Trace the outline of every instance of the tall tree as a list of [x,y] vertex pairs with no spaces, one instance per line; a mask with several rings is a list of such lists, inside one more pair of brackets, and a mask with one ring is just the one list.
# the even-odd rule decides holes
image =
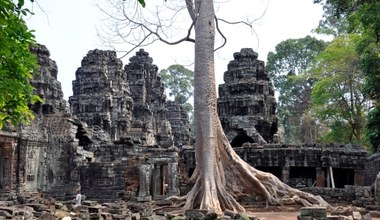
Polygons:
[[330,130],[322,137],[328,142],[355,143],[363,144],[364,140],[363,135],[368,102],[363,93],[363,73],[360,67],[360,60],[356,50],[356,45],[359,39],[358,35],[336,37],[333,42],[317,57],[313,71],[317,81],[313,90],[312,95],[315,113],[316,112],[324,122],[330,126]]
[[10,0],[2,0],[0,3],[0,92],[0,128],[13,124],[15,126],[23,122],[27,122],[34,116],[28,105],[38,101],[42,101],[38,96],[34,94],[34,89],[29,82],[33,76],[32,72],[37,70],[37,60],[34,54],[33,55],[29,48],[35,44],[34,36],[21,17],[30,13],[28,9],[23,8],[24,4],[24,0],[19,0],[17,4]]
[[319,126],[316,120],[310,115],[311,103],[311,93],[315,80],[311,77],[310,70],[312,60],[326,47],[327,43],[310,36],[304,38],[296,39],[290,39],[280,42],[275,48],[275,52],[269,52],[268,56],[267,69],[276,89],[279,94],[278,111],[278,115],[281,123],[284,127],[286,143],[306,143],[314,142],[318,138]]
[[380,2],[377,0],[349,0],[345,1],[337,0],[315,0],[314,2],[323,4],[324,6],[333,9],[328,11],[327,18],[333,18],[346,17],[348,21],[348,26],[347,31],[350,33],[360,33],[361,39],[356,48],[360,56],[361,62],[361,67],[365,75],[365,79],[364,92],[373,100],[374,108],[368,113],[368,122],[366,132],[373,149],[376,150],[380,144],[380,124],[376,122],[380,121],[380,58]]
[[184,106],[190,115],[192,115],[193,109],[192,104],[188,102],[193,96],[194,82],[194,72],[186,68],[182,65],[175,64],[170,66],[166,69],[161,70],[159,74],[166,87],[169,91],[169,95],[174,97],[174,100],[178,102]]
[[[216,103],[217,103],[214,67],[214,58],[216,30],[221,33],[217,23],[222,20],[218,19],[215,13],[213,0],[184,0],[181,6],[187,8],[191,21],[184,37],[174,42],[170,42],[164,39],[165,33],[161,32],[167,27],[162,21],[168,20],[170,25],[174,23],[174,17],[178,16],[178,12],[170,19],[159,13],[154,12],[154,16],[148,16],[138,15],[136,10],[128,14],[126,9],[131,10],[131,5],[126,6],[123,0],[121,6],[123,19],[118,19],[124,26],[128,23],[133,26],[132,30],[143,30],[144,36],[139,43],[134,45],[135,47],[158,40],[171,44],[186,41],[194,42],[195,46],[194,79],[194,86],[195,142],[195,154],[197,167],[192,177],[194,185],[191,191],[180,199],[187,199],[183,209],[192,209],[196,208],[210,210],[220,214],[227,209],[244,213],[244,207],[239,204],[234,197],[234,193],[261,194],[272,204],[281,204],[284,196],[305,205],[315,205],[330,206],[320,197],[294,189],[281,182],[278,178],[271,174],[260,171],[252,167],[244,161],[235,153],[223,131],[217,112]],[[156,22],[153,28],[151,18],[162,15]],[[194,40],[190,37],[194,30]],[[133,33],[132,38],[139,35]],[[126,37],[127,35],[120,34],[119,36]],[[139,17],[144,19],[138,21]],[[129,42],[124,38],[124,42]]]

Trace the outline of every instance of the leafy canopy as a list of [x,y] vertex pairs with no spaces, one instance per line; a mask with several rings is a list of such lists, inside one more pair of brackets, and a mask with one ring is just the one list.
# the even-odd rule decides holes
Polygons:
[[159,74],[161,78],[169,92],[169,95],[174,97],[174,100],[178,102],[183,105],[190,115],[191,119],[193,115],[193,106],[189,102],[190,98],[193,97],[194,83],[194,72],[188,69],[181,65],[172,65],[165,69],[161,70]]
[[2,0],[0,3],[0,92],[0,129],[4,126],[12,124],[15,126],[23,122],[27,122],[33,118],[33,112],[29,109],[28,105],[38,101],[43,101],[38,96],[34,94],[34,89],[29,82],[33,77],[33,71],[36,71],[38,66],[36,56],[30,52],[30,46],[35,44],[34,34],[28,29],[21,16],[30,14],[30,10],[22,8],[25,1],[21,0],[16,4],[11,0]]
[[285,133],[285,141],[288,143],[296,143],[313,142],[316,136],[314,127],[315,123],[308,113],[310,109],[311,92],[314,82],[310,76],[309,71],[312,61],[326,46],[326,42],[307,35],[306,37],[298,39],[288,39],[276,45],[275,52],[269,52],[268,57],[267,68],[269,75],[273,81],[277,91],[279,92],[279,100],[277,109],[280,121],[284,127]]
[[335,38],[331,44],[320,54],[316,57],[315,67],[313,71],[314,76],[317,80],[312,92],[313,109],[323,122],[329,126],[330,130],[324,134],[323,140],[326,142],[357,143],[364,144],[364,137],[363,139],[367,101],[363,94],[363,73],[360,67],[360,58],[357,53],[356,49],[356,45],[360,38],[360,35],[349,35]]
[[169,95],[174,97],[175,101],[177,101],[182,104],[186,103],[193,95],[194,79],[194,75],[193,71],[190,70],[181,65],[172,65],[165,69],[161,70],[159,74],[162,80],[165,84],[166,86],[169,90]]
[[325,11],[325,18],[335,18],[344,17],[348,20],[347,31],[349,33],[353,33],[360,34],[361,38],[356,47],[360,60],[361,68],[364,74],[364,78],[365,82],[364,87],[364,93],[373,100],[374,107],[368,115],[368,120],[366,128],[366,135],[375,151],[380,145],[380,124],[377,122],[380,121],[380,113],[379,115],[380,103],[380,12],[380,1],[376,0],[314,0],[314,2],[323,4],[326,7],[330,8],[330,11]]

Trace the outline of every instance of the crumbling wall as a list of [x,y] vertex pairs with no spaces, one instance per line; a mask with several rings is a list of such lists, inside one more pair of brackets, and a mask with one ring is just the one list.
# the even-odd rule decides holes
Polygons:
[[14,167],[16,176],[15,180],[15,184],[21,192],[41,192],[49,196],[56,196],[59,198],[74,194],[75,190],[78,189],[79,181],[77,173],[77,161],[82,160],[82,155],[78,156],[77,151],[79,147],[79,141],[78,137],[85,137],[86,133],[77,134],[86,125],[70,115],[63,96],[61,85],[57,80],[58,69],[56,63],[50,59],[50,53],[44,45],[39,45],[31,50],[36,53],[40,67],[40,71],[31,82],[36,89],[37,94],[44,99],[44,103],[37,103],[30,108],[36,113],[36,117],[29,125],[22,125],[17,128],[18,136],[18,143],[15,153]]
[[[336,188],[343,188],[347,185],[356,185],[360,186],[364,185],[364,176],[365,162],[368,154],[362,147],[353,145],[325,144],[284,145],[280,144],[269,144],[263,145],[246,143],[241,147],[235,149],[240,157],[252,166],[263,171],[272,173],[290,186],[299,188],[315,186],[324,187],[332,187],[334,182]],[[185,149],[183,154],[185,159],[185,171],[189,176],[195,168],[195,160],[194,149]]]
[[371,155],[366,161],[365,177],[364,181],[365,185],[371,185],[375,183],[376,178],[380,171],[380,153],[376,153],[376,154]]

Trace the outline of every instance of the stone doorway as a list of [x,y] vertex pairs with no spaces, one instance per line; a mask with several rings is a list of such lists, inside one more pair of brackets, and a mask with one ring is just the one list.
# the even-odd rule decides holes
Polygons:
[[168,171],[168,165],[166,164],[155,164],[153,168],[152,178],[153,178],[151,182],[151,190],[153,197],[154,200],[160,200],[165,198],[167,193],[168,187],[168,178],[169,180]]
[[13,149],[11,143],[0,143],[0,192],[7,192],[11,190],[12,188],[12,163],[11,165],[12,159],[12,153]]

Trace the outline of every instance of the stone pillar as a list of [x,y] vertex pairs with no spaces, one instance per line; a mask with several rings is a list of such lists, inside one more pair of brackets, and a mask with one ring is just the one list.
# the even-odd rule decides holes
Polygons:
[[178,177],[177,179],[178,171],[178,164],[174,162],[168,164],[169,179],[168,186],[168,191],[167,196],[179,195],[178,182]]
[[162,172],[161,174],[162,168],[161,170],[162,165],[160,165],[156,164],[153,169],[152,176],[152,195],[155,200],[160,196],[162,195],[162,183],[163,185],[162,178]]
[[150,164],[140,164],[139,169],[139,191],[138,195],[137,200],[143,202],[150,201],[153,199],[152,198],[150,190],[151,181],[150,181],[152,173],[152,165]]
[[357,186],[363,186],[364,184],[364,170],[360,169],[355,169],[354,172],[354,185]]
[[282,170],[282,174],[281,178],[282,180],[285,184],[289,184],[290,171],[290,167],[285,165]]
[[316,186],[319,187],[325,187],[325,172],[323,168],[319,167],[317,167],[316,170]]
[[374,184],[375,188],[374,196],[376,201],[380,201],[380,171],[377,175],[376,179]]

